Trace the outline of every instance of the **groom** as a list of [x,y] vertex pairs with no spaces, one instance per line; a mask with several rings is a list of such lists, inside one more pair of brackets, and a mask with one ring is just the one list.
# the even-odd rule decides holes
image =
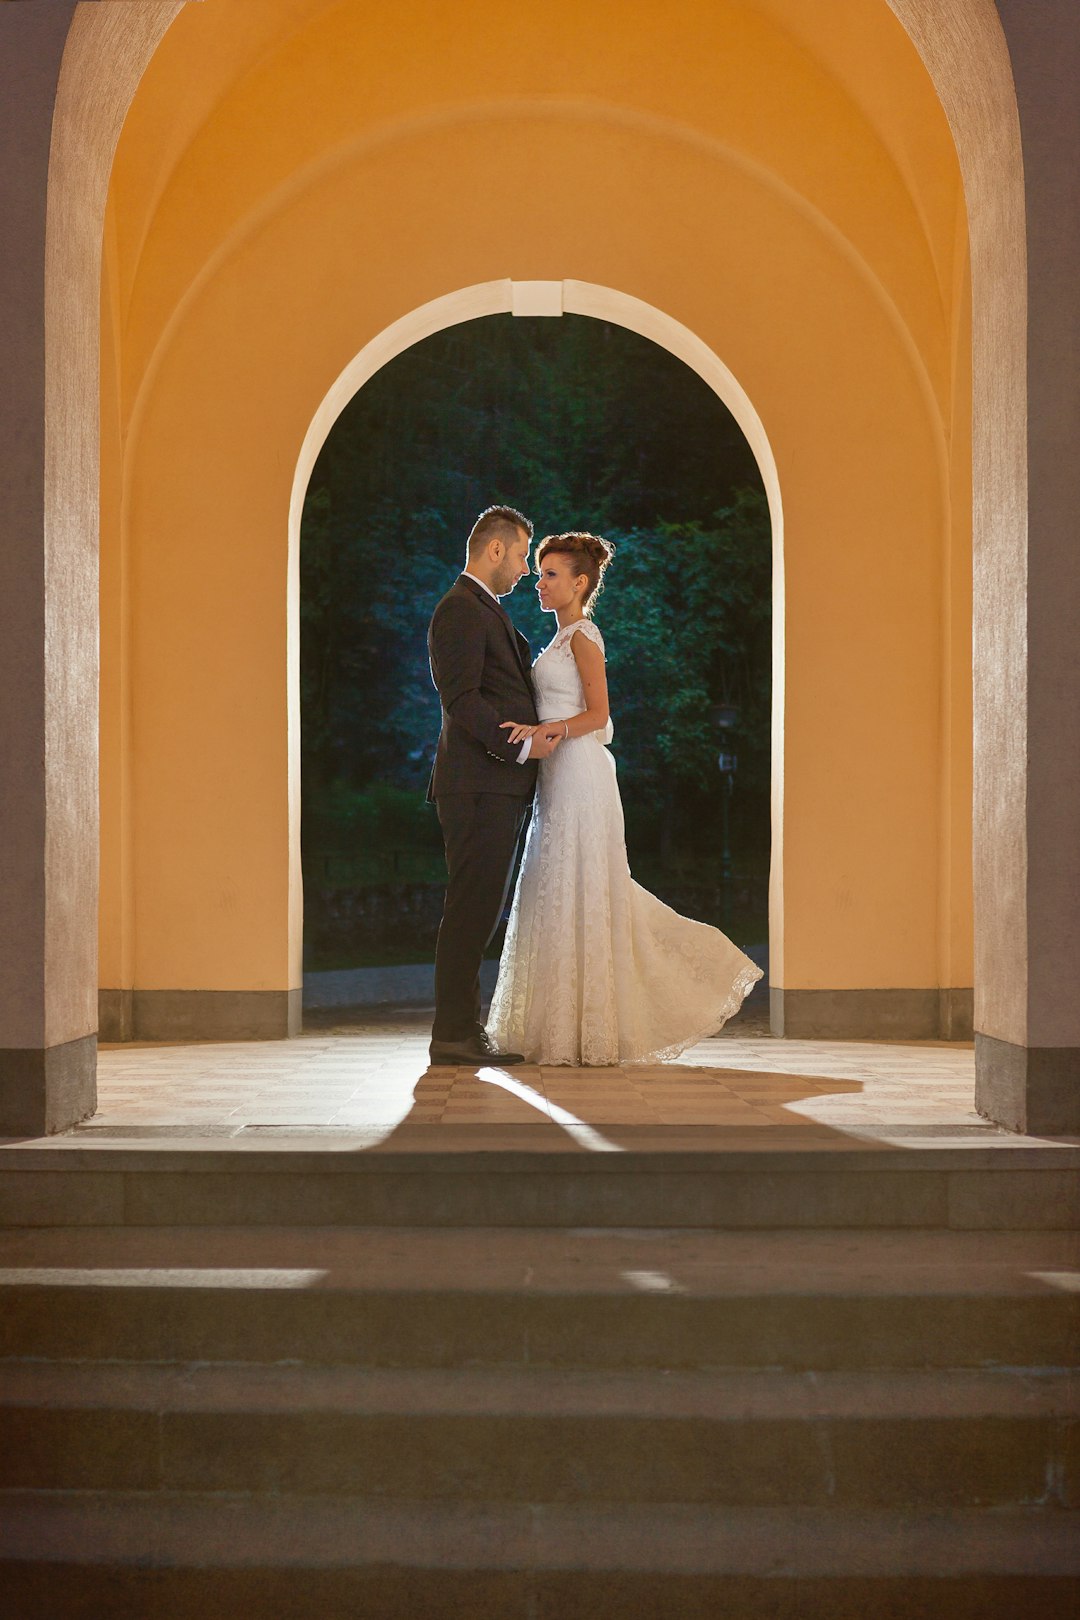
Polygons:
[[469,535],[466,568],[435,608],[428,631],[429,666],[441,699],[442,724],[427,796],[436,806],[445,844],[448,884],[436,950],[435,977],[436,1010],[430,1049],[431,1064],[521,1063],[522,1054],[497,1052],[480,1020],[479,966],[503,910],[519,840],[536,783],[537,763],[558,745],[538,734],[509,745],[500,723],[509,720],[537,724],[529,646],[499,602],[528,573],[532,523],[512,507],[494,506],[481,513]]

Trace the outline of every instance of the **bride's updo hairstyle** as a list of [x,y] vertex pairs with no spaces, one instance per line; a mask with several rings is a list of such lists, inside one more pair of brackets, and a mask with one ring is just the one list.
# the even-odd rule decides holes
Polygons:
[[570,532],[546,536],[541,542],[537,554],[537,566],[541,566],[545,557],[552,552],[567,555],[575,576],[584,574],[588,582],[582,601],[583,612],[590,614],[603,584],[603,576],[614,555],[615,547],[603,538],[584,532]]

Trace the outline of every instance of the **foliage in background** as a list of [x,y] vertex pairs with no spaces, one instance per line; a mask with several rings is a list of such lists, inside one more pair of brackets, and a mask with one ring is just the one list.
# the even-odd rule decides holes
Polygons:
[[770,544],[767,508],[761,491],[743,488],[708,523],[659,524],[652,530],[613,535],[618,548],[609,576],[613,587],[601,596],[595,616],[607,641],[617,757],[631,851],[655,851],[669,861],[680,851],[693,851],[699,865],[716,843],[719,820],[717,757],[721,741],[714,712],[719,703],[737,704],[739,771],[733,837],[744,855],[759,854],[768,849],[770,686]]
[[[461,569],[466,532],[484,505],[508,501],[532,517],[538,534],[582,526],[613,540],[618,551],[595,615],[607,641],[617,760],[626,810],[631,860],[709,862],[718,832],[718,733],[711,710],[720,701],[739,704],[739,776],[732,817],[736,862],[758,864],[767,856],[769,832],[770,538],[767,508],[756,465],[737,425],[708,386],[665,350],[621,328],[582,317],[530,321],[506,316],[466,323],[418,343],[375,375],[340,416],[312,472],[302,521],[301,596],[305,886],[327,881],[354,851],[358,882],[378,849],[408,853],[422,865],[440,850],[436,817],[422,802],[440,717],[426,654],[426,626],[433,606]],[[538,653],[554,630],[525,579],[505,604]]]

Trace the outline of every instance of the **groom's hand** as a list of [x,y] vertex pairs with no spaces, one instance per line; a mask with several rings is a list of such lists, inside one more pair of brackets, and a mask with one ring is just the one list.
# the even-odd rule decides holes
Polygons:
[[512,744],[521,742],[527,737],[531,738],[529,757],[532,760],[548,757],[563,739],[565,734],[561,722],[551,722],[532,725],[510,722],[502,722],[499,727],[508,731],[508,742]]
[[539,759],[547,757],[552,754],[563,739],[563,733],[558,730],[552,732],[540,726],[532,735],[530,758]]

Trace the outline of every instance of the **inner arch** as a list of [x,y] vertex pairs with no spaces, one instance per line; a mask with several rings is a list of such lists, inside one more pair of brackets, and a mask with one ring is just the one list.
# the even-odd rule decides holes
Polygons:
[[[489,315],[515,313],[515,283],[508,278],[475,284],[427,302],[396,320],[361,348],[339,375],[315,411],[304,438],[294,474],[289,507],[288,581],[288,736],[290,882],[290,948],[293,983],[302,984],[303,933],[301,859],[300,532],[305,495],[320,450],[344,407],[375,373],[414,344],[448,327]],[[782,953],[782,841],[784,644],[783,515],[778,468],[764,425],[745,389],[716,353],[687,327],[663,311],[634,296],[593,283],[569,279],[562,282],[527,284],[553,311],[588,316],[622,326],[668,350],[705,381],[734,417],[756,460],[768,500],[773,541],[772,772],[772,844],[769,917],[770,949]]]

